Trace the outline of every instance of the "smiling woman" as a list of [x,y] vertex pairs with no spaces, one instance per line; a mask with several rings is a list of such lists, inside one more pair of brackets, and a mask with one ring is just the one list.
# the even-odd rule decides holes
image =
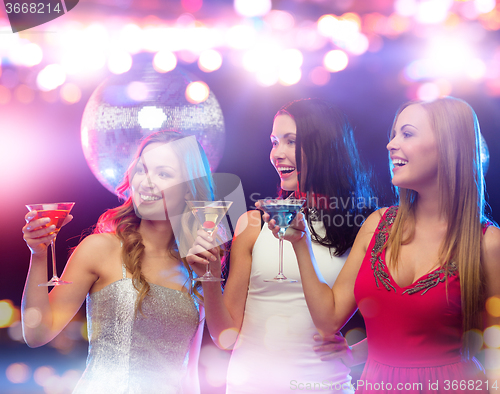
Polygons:
[[437,187],[437,173],[438,151],[437,140],[424,107],[420,105],[413,105],[404,109],[398,117],[391,135],[391,139],[387,146],[393,166],[392,168],[393,174],[392,183],[396,186],[419,191],[421,187]]
[[[199,393],[197,368],[203,325],[199,324],[205,314],[199,303],[201,297],[197,287],[192,285],[193,270],[182,257],[193,240],[197,226],[194,217],[187,208],[186,199],[213,200],[213,185],[207,158],[194,136],[187,137],[175,132],[165,131],[150,135],[143,142],[118,191],[126,201],[118,207],[107,211],[100,217],[94,234],[84,239],[73,253],[61,278],[74,284],[56,287],[48,294],[47,289],[37,286],[46,276],[47,243],[53,237],[45,219],[36,219],[36,211],[26,214],[27,225],[23,229],[25,240],[31,250],[30,268],[23,297],[23,336],[30,347],[40,346],[52,340],[69,322],[86,298],[89,343],[88,366],[73,393],[143,393],[148,392]],[[28,324],[25,317],[36,310],[41,314],[41,322],[35,326]]]

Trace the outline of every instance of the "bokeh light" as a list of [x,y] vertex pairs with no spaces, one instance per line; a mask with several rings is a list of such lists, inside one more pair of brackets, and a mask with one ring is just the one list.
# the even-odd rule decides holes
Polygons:
[[55,89],[64,83],[66,79],[66,74],[62,66],[58,64],[52,64],[47,66],[38,73],[36,81],[39,89],[43,91],[47,91]]
[[188,101],[193,104],[197,104],[205,101],[208,97],[210,93],[210,90],[207,84],[201,81],[195,81],[188,84],[186,88],[186,92],[185,96]]
[[217,70],[221,67],[222,63],[222,55],[216,50],[211,49],[205,51],[200,54],[198,61],[198,65],[201,70],[205,72],[212,72]]
[[423,24],[436,24],[445,21],[448,15],[448,12],[453,3],[453,0],[423,0],[417,4],[416,19],[417,21]]
[[476,9],[479,13],[488,13],[494,10],[496,5],[496,1],[494,0],[474,0],[474,5]]
[[122,50],[115,50],[110,53],[108,59],[108,69],[114,74],[122,74],[130,70],[132,66],[132,59],[131,55],[127,52]]
[[239,333],[239,331],[233,328],[223,330],[221,334],[219,336],[219,343],[221,347],[225,349],[229,349],[232,348],[235,343]]
[[485,369],[488,371],[496,370],[496,373],[500,372],[500,349],[496,348],[492,349],[484,349]]
[[25,325],[30,328],[34,328],[38,327],[41,322],[42,318],[42,316],[41,312],[38,308],[34,307],[33,307],[26,309],[24,312],[24,318],[23,320]]
[[166,72],[171,71],[176,67],[177,63],[177,59],[174,53],[170,51],[166,50],[162,50],[155,54],[153,61],[153,66],[156,71],[162,73]]
[[277,84],[279,80],[279,74],[277,70],[273,70],[272,69],[268,70],[258,71],[256,74],[256,79],[259,85],[262,86],[271,86]]
[[74,104],[80,101],[82,94],[80,89],[76,84],[72,83],[66,83],[61,87],[60,92],[60,97],[62,98],[63,102],[70,104]]
[[13,323],[19,319],[17,308],[14,306],[11,300],[0,300],[0,328],[9,327]]
[[43,57],[43,52],[41,48],[38,44],[34,43],[28,43],[28,44],[16,47],[13,51],[10,58],[13,63],[21,66],[30,67],[37,65],[42,61]]
[[222,387],[226,382],[226,374],[227,366],[229,361],[230,353],[225,352],[221,353],[214,344],[207,344],[201,347],[199,362],[205,369],[205,378],[209,385],[213,387]]
[[293,28],[295,24],[295,20],[293,16],[289,12],[281,10],[272,10],[265,16],[265,20],[271,25],[274,30],[284,31],[289,30]]
[[344,51],[340,50],[330,50],[324,57],[323,64],[326,69],[331,72],[338,72],[343,70],[347,67],[349,60],[347,55]]
[[317,67],[316,67],[310,72],[309,77],[312,83],[318,86],[323,86],[327,84],[330,80],[330,73],[323,67],[319,66]]
[[133,23],[126,23],[121,29],[119,33],[119,39],[118,37],[120,47],[127,51],[128,53],[133,54],[140,52],[142,47],[143,37],[143,32],[141,28],[137,24]]
[[486,310],[491,316],[496,317],[500,317],[500,298],[495,296],[494,296],[487,298],[486,305]]
[[22,325],[20,321],[16,321],[15,323],[11,324],[8,328],[8,334],[10,339],[14,341],[23,342],[24,344],[24,341],[22,329]]
[[245,25],[235,25],[228,30],[226,37],[227,43],[231,48],[238,49],[245,49],[250,48],[254,45],[256,38],[257,34],[255,30],[251,26]]
[[489,347],[490,348],[500,348],[500,326],[496,325],[494,325],[485,329],[484,332],[483,337],[485,345]]
[[30,368],[26,364],[22,363],[13,363],[8,366],[5,372],[7,378],[10,382],[15,383],[24,383],[30,378],[31,372]]
[[280,59],[282,67],[292,68],[297,69],[301,67],[303,63],[304,57],[301,51],[297,49],[293,48],[289,49],[287,49],[283,51],[280,55]]
[[332,37],[335,32],[337,28],[339,22],[337,18],[333,15],[327,14],[329,15],[324,15],[319,18],[317,22],[317,24],[318,32],[322,35],[326,37]]
[[440,97],[440,91],[439,87],[435,84],[431,82],[428,82],[421,85],[420,86],[417,91],[417,98],[420,100],[427,101],[431,101],[436,99]]
[[36,383],[40,386],[45,387],[50,379],[50,378],[56,374],[54,369],[50,366],[41,366],[36,369],[33,374],[33,377]]
[[349,345],[351,345],[357,343],[366,338],[366,331],[360,328],[355,328],[350,330],[345,334],[345,338]]
[[289,67],[291,68],[284,68],[280,70],[279,75],[279,82],[283,85],[288,86],[296,84],[301,80],[302,74],[300,69],[299,68],[295,68]]
[[236,12],[240,15],[246,17],[252,17],[263,16],[267,14],[271,10],[272,6],[271,0],[234,0],[234,7]]

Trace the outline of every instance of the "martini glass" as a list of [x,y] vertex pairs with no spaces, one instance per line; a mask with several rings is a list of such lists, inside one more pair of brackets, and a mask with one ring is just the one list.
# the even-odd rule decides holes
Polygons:
[[272,279],[264,279],[265,282],[289,283],[296,282],[296,280],[287,278],[283,273],[283,238],[287,229],[305,202],[305,199],[265,199],[259,200],[260,204],[260,208],[270,215],[270,219],[274,219],[280,228],[278,233],[279,241],[279,273]]
[[[51,219],[47,226],[53,225],[57,226],[53,233],[57,235],[66,217],[67,217],[75,203],[73,202],[67,202],[65,203],[37,204],[32,204],[26,205],[29,211],[37,211],[36,219],[47,217]],[[52,278],[46,283],[39,284],[39,286],[56,286],[68,284],[73,283],[61,280],[57,275],[56,265],[55,244],[56,236],[51,241],[52,267]]]
[[[186,201],[193,214],[196,218],[202,228],[211,236],[219,223],[226,214],[232,203],[232,201]],[[224,279],[216,277],[211,273],[208,263],[204,275],[195,279],[195,281],[217,282],[224,281]]]

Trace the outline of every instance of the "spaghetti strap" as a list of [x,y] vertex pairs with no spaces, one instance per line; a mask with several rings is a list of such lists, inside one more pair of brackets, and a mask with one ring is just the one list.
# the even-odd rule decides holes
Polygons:
[[[122,277],[123,279],[127,278],[126,272],[126,268],[124,263],[123,262],[122,260]],[[123,243],[121,240],[120,243],[121,247],[123,247]]]

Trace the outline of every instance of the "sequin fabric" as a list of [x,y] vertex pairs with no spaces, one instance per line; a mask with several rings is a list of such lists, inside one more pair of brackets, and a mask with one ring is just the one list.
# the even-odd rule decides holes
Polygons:
[[150,293],[144,300],[142,306],[143,314],[134,312],[137,293],[130,278],[124,278],[98,291],[87,296],[87,313],[89,344],[89,351],[86,369],[73,394],[93,394],[104,393],[108,394],[167,393],[182,393],[181,379],[186,371],[188,353],[199,323],[199,314],[198,307],[190,295],[173,289],[151,284]]

